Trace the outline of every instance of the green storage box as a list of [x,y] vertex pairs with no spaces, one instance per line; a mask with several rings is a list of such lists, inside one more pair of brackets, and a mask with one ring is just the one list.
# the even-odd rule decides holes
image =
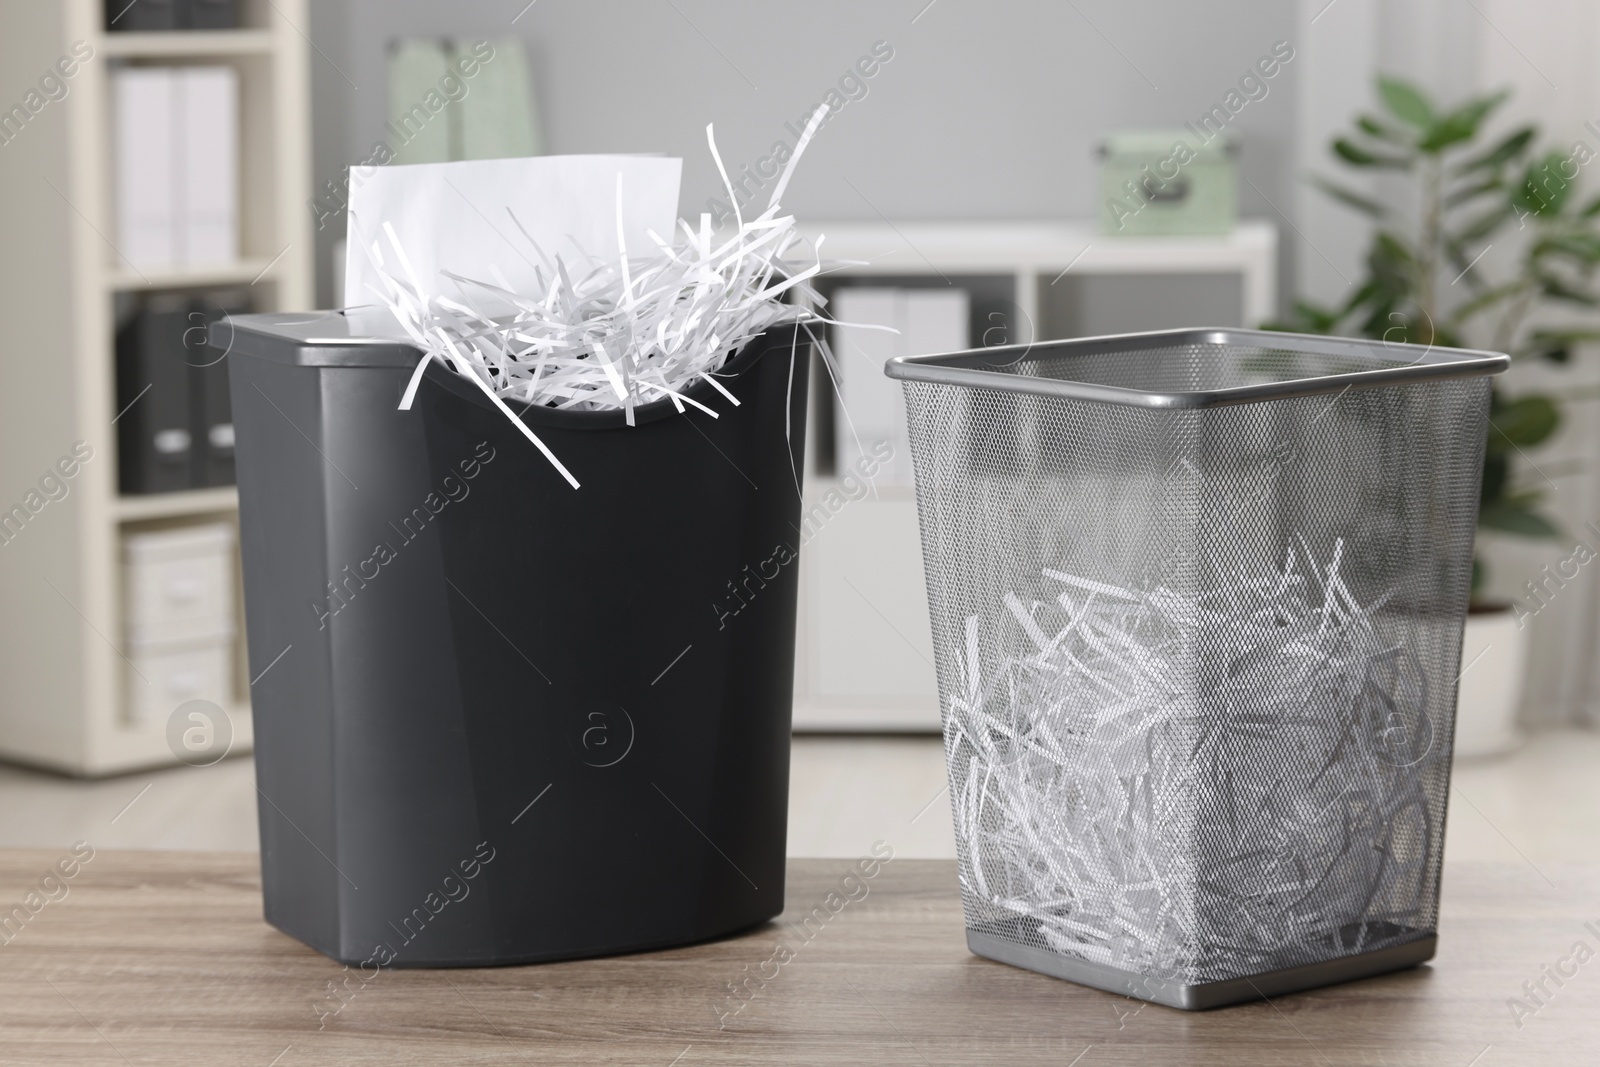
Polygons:
[[1230,131],[1197,133],[1192,129],[1126,131],[1109,136],[1099,149],[1101,159],[1100,188],[1102,231],[1108,234],[1153,236],[1226,234],[1232,230],[1237,217],[1237,141]]

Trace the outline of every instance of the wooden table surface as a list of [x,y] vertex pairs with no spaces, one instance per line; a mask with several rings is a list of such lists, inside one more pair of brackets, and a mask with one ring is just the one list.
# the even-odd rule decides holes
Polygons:
[[[1356,983],[1197,1015],[1148,1005],[972,957],[965,948],[953,862],[893,860],[806,943],[783,923],[711,943],[629,957],[497,969],[381,972],[335,1001],[327,990],[342,969],[262,921],[257,859],[253,854],[100,852],[17,930],[0,931],[0,1063],[203,1065],[410,1064],[862,1064],[1251,1065],[1409,1065],[1600,1064],[1600,959],[1571,952],[1578,941],[1600,953],[1600,866],[1446,865],[1439,956],[1427,967]],[[808,912],[839,887],[850,860],[793,860],[787,896],[791,913]],[[37,851],[0,851],[0,914],[25,900],[62,854]],[[1519,1019],[1508,1004],[1547,966],[1576,972]],[[728,985],[758,972],[771,977],[748,1001],[729,999]],[[772,963],[780,939],[794,958]]]

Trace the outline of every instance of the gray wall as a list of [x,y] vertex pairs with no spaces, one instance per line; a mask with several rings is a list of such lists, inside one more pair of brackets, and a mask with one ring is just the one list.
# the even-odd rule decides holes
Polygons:
[[[732,169],[761,157],[879,39],[893,46],[894,56],[869,83],[866,97],[846,104],[808,151],[785,203],[804,219],[1086,217],[1096,211],[1094,146],[1106,131],[1131,126],[1181,125],[1218,104],[1253,62],[1294,33],[1294,5],[1278,0],[1223,0],[1199,4],[1168,0],[939,0],[815,1],[805,4],[718,0],[538,0],[511,24],[526,0],[314,0],[313,42],[316,180],[319,184],[369,153],[385,121],[384,56],[390,38],[415,35],[522,36],[533,58],[547,151],[562,153],[661,151],[685,159],[682,211],[696,213],[720,185],[705,146],[704,125],[715,122],[720,150]],[[1292,61],[1234,121],[1244,140],[1243,173],[1261,192],[1241,181],[1241,213],[1279,219],[1266,199],[1289,211],[1296,66]],[[324,300],[331,231],[318,236]]]

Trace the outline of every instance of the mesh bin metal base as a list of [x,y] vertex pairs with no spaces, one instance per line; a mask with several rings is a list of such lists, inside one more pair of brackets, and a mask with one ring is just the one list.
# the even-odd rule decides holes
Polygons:
[[1493,354],[1249,331],[1195,330],[1002,348],[891,361],[905,389],[964,908],[974,952],[1179,1007],[1202,1007],[1412,965],[1431,955],[1462,636],[1487,419],[1488,379],[1509,363]]
[[1423,934],[1410,941],[1373,951],[1234,979],[1188,984],[1173,980],[1163,980],[1038,949],[1001,936],[968,929],[967,940],[970,951],[979,956],[1106,991],[1184,1010],[1201,1011],[1416,967],[1432,958],[1436,950],[1436,935]]

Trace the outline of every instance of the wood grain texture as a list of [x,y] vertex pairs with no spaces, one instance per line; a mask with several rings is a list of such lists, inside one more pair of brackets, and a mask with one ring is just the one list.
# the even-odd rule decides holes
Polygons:
[[[631,957],[499,969],[381,972],[364,982],[353,970],[341,1010],[332,1015],[327,985],[348,973],[263,922],[256,857],[249,854],[101,852],[70,881],[68,896],[45,906],[0,947],[0,1063],[141,1065],[474,1064],[995,1064],[1390,1065],[1600,1064],[1600,955],[1584,964],[1519,1029],[1506,1002],[1581,941],[1600,951],[1600,865],[1545,866],[1552,885],[1529,866],[1447,865],[1439,955],[1431,965],[1409,972],[1202,1014],[1185,1014],[974,958],[966,951],[953,862],[892,861],[808,940],[783,921],[719,941]],[[789,916],[820,908],[852,864],[842,859],[790,861]],[[49,851],[0,851],[0,914],[20,903],[61,856]],[[746,1000],[730,1000],[727,985],[762,971],[771,978]],[[782,966],[770,962],[780,941],[794,953]]]

